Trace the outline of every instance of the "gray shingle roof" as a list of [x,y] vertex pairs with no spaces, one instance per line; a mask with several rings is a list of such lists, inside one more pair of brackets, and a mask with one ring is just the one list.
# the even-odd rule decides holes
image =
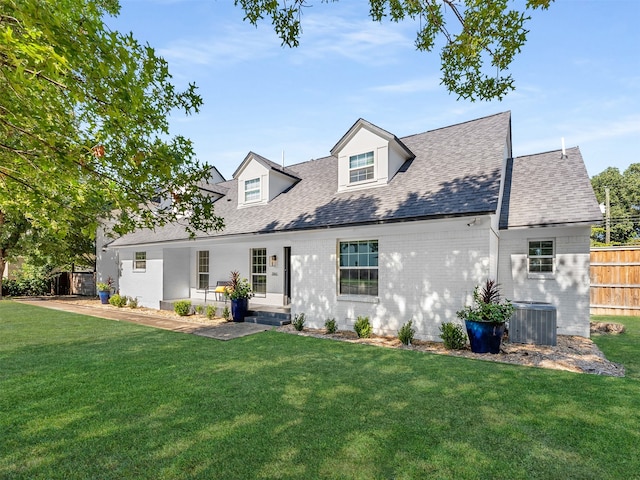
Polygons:
[[232,176],[234,178],[236,177],[244,165],[248,162],[250,158],[253,158],[264,166],[268,169],[275,171],[292,178],[295,180],[300,180],[294,174],[284,167],[282,167],[274,162],[254,152],[249,152],[243,161],[236,170]]
[[[215,214],[225,218],[225,227],[221,232],[202,233],[197,237],[203,237],[322,228],[385,222],[393,222],[497,212],[501,169],[506,141],[510,135],[510,111],[463,123],[401,138],[401,142],[415,155],[415,159],[407,161],[386,186],[351,192],[337,192],[337,157],[330,156],[286,167],[286,173],[300,179],[293,187],[280,194],[267,204],[241,208],[237,207],[237,178],[217,185],[227,194],[216,202]],[[153,231],[137,231],[114,241],[113,246],[187,239],[183,225],[169,225]],[[578,200],[586,204],[596,199],[589,197],[584,183],[588,178],[580,159],[572,151],[559,178],[571,179],[580,184],[582,193]],[[565,220],[578,218],[593,219],[589,207],[585,212],[568,200],[561,217]],[[517,195],[536,195],[538,190],[520,184],[520,167],[514,169],[512,189]],[[530,210],[518,200],[509,203],[508,225],[512,225],[511,214],[526,217]],[[547,188],[549,172],[545,169],[540,179],[541,188]],[[280,172],[282,168],[264,159]],[[529,175],[541,173],[534,169]],[[524,187],[525,193],[519,191]]]
[[578,146],[567,150],[564,158],[561,151],[557,151],[518,157],[509,161],[505,182],[505,192],[503,198],[500,221],[500,229],[529,226],[587,223],[596,223],[603,219]]

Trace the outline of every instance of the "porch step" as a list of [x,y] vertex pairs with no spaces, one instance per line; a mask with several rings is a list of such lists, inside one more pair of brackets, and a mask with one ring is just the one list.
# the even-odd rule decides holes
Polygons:
[[245,318],[245,322],[265,325],[278,326],[286,325],[291,323],[291,317],[290,313],[281,311],[252,310],[251,310],[249,310]]

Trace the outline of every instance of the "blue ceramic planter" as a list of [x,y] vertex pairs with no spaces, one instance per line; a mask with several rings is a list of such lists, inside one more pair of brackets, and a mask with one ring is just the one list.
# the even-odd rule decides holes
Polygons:
[[244,298],[245,299],[231,299],[231,309],[232,317],[234,322],[244,322],[244,320],[248,310],[248,299]]
[[110,292],[106,291],[99,291],[99,297],[101,301],[101,304],[108,304],[109,302],[108,303],[110,296]]
[[466,329],[469,339],[472,352],[477,353],[486,353],[499,354],[501,343],[505,328],[505,323],[500,323],[480,322],[469,320],[465,320]]

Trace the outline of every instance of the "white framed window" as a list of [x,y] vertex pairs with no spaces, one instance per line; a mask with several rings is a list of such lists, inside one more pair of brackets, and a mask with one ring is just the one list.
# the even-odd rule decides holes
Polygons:
[[258,295],[266,295],[267,267],[267,255],[266,248],[256,248],[251,250],[251,283],[253,292]]
[[202,290],[209,288],[209,251],[198,251],[198,289]]
[[339,283],[338,290],[340,295],[357,295],[378,296],[378,240],[365,240],[363,241],[347,241],[339,243]]
[[142,271],[146,270],[146,253],[147,252],[144,251],[140,252],[135,252],[134,259],[134,270],[138,271]]
[[356,183],[374,179],[374,152],[371,151],[366,153],[355,155],[349,157],[349,183]]
[[255,179],[246,180],[244,183],[244,197],[245,203],[255,202],[261,200],[261,182],[260,178],[253,178]]
[[528,241],[528,274],[552,274],[554,271],[555,250],[554,239],[545,239],[541,240],[537,239]]

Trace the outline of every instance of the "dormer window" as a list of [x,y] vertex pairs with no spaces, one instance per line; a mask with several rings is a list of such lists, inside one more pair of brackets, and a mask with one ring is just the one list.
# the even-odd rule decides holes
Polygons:
[[256,178],[244,181],[244,191],[245,203],[255,202],[261,200],[261,185],[260,178]]
[[366,153],[355,155],[349,157],[349,173],[350,183],[363,182],[361,181],[372,180],[374,177],[374,152],[372,151]]

